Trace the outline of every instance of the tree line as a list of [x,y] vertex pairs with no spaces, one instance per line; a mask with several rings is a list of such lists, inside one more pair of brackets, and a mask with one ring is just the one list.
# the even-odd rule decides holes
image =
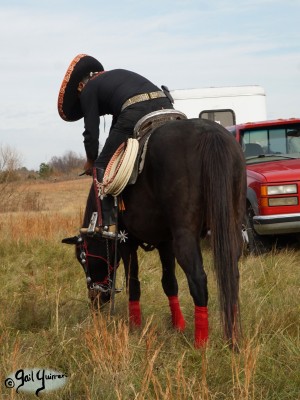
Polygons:
[[39,176],[44,178],[48,177],[52,175],[57,176],[61,176],[75,174],[79,172],[82,172],[84,163],[86,159],[81,155],[79,155],[72,151],[67,151],[64,155],[60,157],[56,156],[53,156],[48,163],[41,163],[39,169]]
[[22,156],[13,147],[0,145],[0,184],[11,182],[24,178],[41,178],[43,179],[52,177],[75,176],[80,172],[82,172],[85,161],[85,157],[72,151],[67,152],[61,156],[53,156],[50,161],[41,163],[39,167],[38,171],[29,170],[25,167],[22,166]]

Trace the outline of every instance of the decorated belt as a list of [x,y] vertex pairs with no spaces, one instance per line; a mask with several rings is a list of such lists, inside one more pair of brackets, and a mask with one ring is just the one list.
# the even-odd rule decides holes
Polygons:
[[166,95],[161,91],[155,91],[157,92],[153,92],[141,94],[134,96],[125,101],[121,108],[121,112],[122,111],[129,106],[136,103],[153,99],[166,97]]

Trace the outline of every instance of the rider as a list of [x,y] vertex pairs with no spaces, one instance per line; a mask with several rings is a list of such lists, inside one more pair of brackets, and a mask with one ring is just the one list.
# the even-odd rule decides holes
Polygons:
[[[76,121],[84,117],[84,143],[87,160],[84,166],[85,174],[94,176],[94,180],[102,182],[106,166],[118,147],[129,138],[133,136],[133,129],[138,120],[147,114],[154,111],[173,108],[170,95],[166,90],[162,91],[156,85],[137,73],[122,69],[117,69],[105,71],[101,63],[94,58],[85,54],[79,54],[73,59],[68,68],[61,85],[58,100],[58,111],[61,118],[67,121]],[[102,229],[113,231],[116,224],[113,213],[113,206],[114,202],[112,196],[105,196],[102,200]],[[110,113],[113,117],[108,137],[99,156],[99,128],[100,116]],[[98,205],[98,215],[100,210]]]

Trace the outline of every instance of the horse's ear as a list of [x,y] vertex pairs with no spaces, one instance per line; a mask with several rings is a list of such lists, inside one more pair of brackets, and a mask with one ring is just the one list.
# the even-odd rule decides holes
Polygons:
[[75,236],[71,237],[62,239],[62,243],[66,244],[75,245],[78,243],[78,236]]

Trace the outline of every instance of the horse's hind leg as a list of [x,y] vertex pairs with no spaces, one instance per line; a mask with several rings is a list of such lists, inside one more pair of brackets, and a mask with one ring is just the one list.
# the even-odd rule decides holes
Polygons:
[[159,252],[162,265],[162,286],[165,293],[168,298],[172,319],[172,323],[174,328],[182,332],[185,328],[185,321],[181,311],[178,296],[178,285],[175,273],[175,258],[171,242],[165,242],[158,247]]
[[186,275],[188,282],[190,293],[193,299],[195,307],[194,311],[195,333],[195,347],[199,348],[205,345],[208,339],[208,315],[207,304],[208,300],[207,281],[207,277],[203,267],[203,262],[197,235],[193,235],[189,230],[180,230],[174,238],[174,249],[176,258]]

